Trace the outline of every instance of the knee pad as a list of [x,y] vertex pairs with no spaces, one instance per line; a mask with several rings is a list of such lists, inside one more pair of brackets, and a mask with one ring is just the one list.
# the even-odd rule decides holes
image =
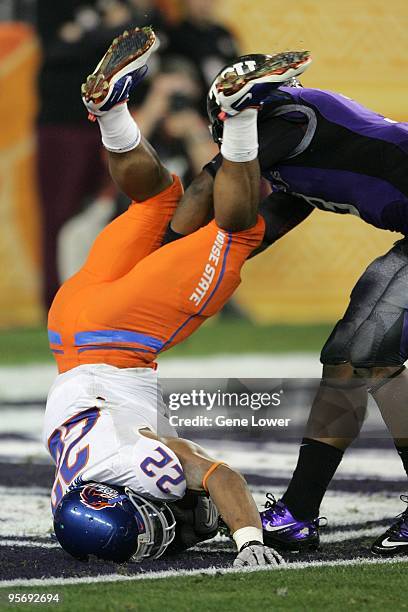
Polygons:
[[350,361],[350,344],[356,329],[356,325],[352,322],[341,320],[337,324],[328,339],[321,352],[320,360],[323,365],[338,365],[346,363]]
[[403,339],[403,330],[404,326],[405,312],[395,313],[387,313],[374,311],[369,318],[361,324],[357,331],[350,347],[350,361],[353,366],[358,369],[370,369],[376,367],[393,367],[400,368],[405,362],[407,357]]

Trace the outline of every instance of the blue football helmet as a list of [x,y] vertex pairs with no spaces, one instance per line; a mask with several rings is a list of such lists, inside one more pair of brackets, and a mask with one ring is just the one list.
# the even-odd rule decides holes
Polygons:
[[100,559],[118,562],[125,562],[131,559],[138,562],[148,558],[156,559],[162,555],[175,537],[176,524],[173,513],[165,503],[147,500],[129,489],[92,482],[83,484],[67,492],[57,506],[54,517],[54,530],[61,547],[68,553],[79,560],[88,560],[89,556],[93,555]]

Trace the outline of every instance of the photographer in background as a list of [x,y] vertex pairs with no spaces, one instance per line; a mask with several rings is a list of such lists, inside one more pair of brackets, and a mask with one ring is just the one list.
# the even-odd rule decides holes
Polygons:
[[208,122],[200,116],[199,107],[201,91],[199,78],[193,65],[182,57],[172,57],[163,61],[161,74],[156,76],[146,97],[143,104],[135,110],[135,116],[145,135],[151,142],[170,171],[179,174],[185,186],[197,175],[212,156],[217,153],[217,149],[211,137],[208,127]]
[[[111,183],[103,156],[98,133],[94,126],[87,121],[80,95],[80,87],[85,78],[95,67],[110,41],[125,28],[136,21],[141,26],[152,23],[160,32],[165,22],[150,0],[60,0],[38,0],[37,5],[37,29],[41,44],[43,60],[38,79],[39,104],[38,127],[38,178],[42,216],[43,290],[43,300],[46,310],[51,303],[63,277],[75,270],[76,253],[70,253],[72,241],[66,241],[61,248],[60,231],[76,215],[84,211]],[[95,231],[102,229],[98,225]]]

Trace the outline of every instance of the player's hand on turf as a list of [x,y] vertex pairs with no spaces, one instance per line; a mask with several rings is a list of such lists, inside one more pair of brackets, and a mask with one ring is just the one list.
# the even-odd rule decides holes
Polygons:
[[254,542],[246,545],[239,553],[234,562],[234,567],[252,567],[270,565],[278,565],[285,564],[284,560],[277,551],[260,543]]

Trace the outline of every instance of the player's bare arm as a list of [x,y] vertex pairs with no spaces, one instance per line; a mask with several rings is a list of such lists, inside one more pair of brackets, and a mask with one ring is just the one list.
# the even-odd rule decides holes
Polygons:
[[[167,241],[185,236],[198,230],[214,217],[214,184],[217,171],[214,166],[218,163],[216,158],[213,164],[208,164],[204,170],[195,178],[184,194],[172,219]],[[261,253],[299,225],[309,217],[315,209],[303,199],[283,192],[274,192],[261,201],[259,208],[259,213],[265,220],[265,233],[262,245],[255,251],[253,255]]]
[[214,186],[214,179],[206,170],[202,170],[202,172],[197,176],[186,190],[172,219],[167,237],[167,241],[191,234],[207,224],[210,220],[214,218],[214,206],[213,202]]
[[[241,474],[223,462],[219,462],[209,456],[203,448],[192,442],[184,439],[163,437],[159,439],[173,451],[180,461],[185,475],[187,489],[194,491],[208,493],[215,504],[223,520],[229,528],[233,537],[240,529],[253,528],[247,532],[252,541],[262,542],[262,529],[259,512],[245,480]],[[143,435],[157,440],[157,436],[151,432],[143,431]],[[242,536],[242,532],[233,538],[237,541],[238,550]]]

